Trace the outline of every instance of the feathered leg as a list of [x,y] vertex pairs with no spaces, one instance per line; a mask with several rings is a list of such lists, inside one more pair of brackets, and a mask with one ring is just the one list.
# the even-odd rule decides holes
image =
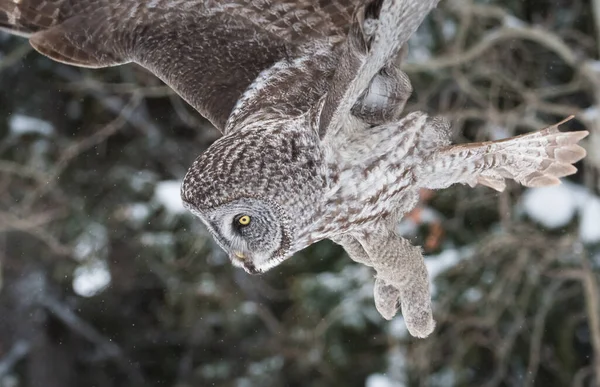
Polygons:
[[405,239],[399,236],[382,221],[375,231],[370,231],[366,234],[353,236],[345,235],[332,238],[334,242],[341,244],[353,260],[374,268],[377,274],[374,290],[374,297],[376,306],[381,315],[388,320],[392,318],[400,307],[410,334],[416,337],[427,337],[433,330],[435,326],[432,314],[428,274],[420,248],[413,246]]
[[370,125],[380,125],[399,120],[406,103],[412,92],[412,87],[408,76],[394,63],[390,63],[377,74],[352,108],[352,114]]
[[392,285],[387,284],[384,280],[379,277],[376,277],[374,287],[374,299],[375,305],[378,311],[385,319],[390,320],[396,315],[401,306],[401,294],[399,289]]
[[433,151],[416,169],[415,175],[420,187],[434,189],[445,188],[456,183],[468,184],[472,186],[479,184],[485,185],[502,192],[505,187],[505,178],[511,178],[527,187],[536,187],[560,184],[559,178],[575,173],[577,170],[572,164],[582,159],[587,153],[577,143],[588,135],[588,131],[560,132],[557,127],[563,122],[539,131],[503,140],[477,143],[445,146]]
[[[386,319],[390,320],[395,316],[400,307],[400,291],[392,285],[386,284],[382,279],[377,276],[375,281],[374,290],[374,300],[377,311]],[[344,234],[331,238],[334,242],[342,246],[353,261],[371,267],[374,265],[373,260],[369,256],[359,241],[354,237],[348,234]]]
[[[358,99],[351,110],[353,115],[370,125],[376,126],[399,120],[405,105],[412,92],[412,86],[406,73],[400,70],[401,64],[408,51],[408,45],[404,45],[394,59],[384,66],[372,80],[369,86]],[[377,16],[369,11],[376,11],[377,6],[368,6],[364,13],[359,15],[358,22],[362,22],[362,29],[358,29],[357,32],[362,32],[365,42],[372,42],[377,31],[378,23]]]

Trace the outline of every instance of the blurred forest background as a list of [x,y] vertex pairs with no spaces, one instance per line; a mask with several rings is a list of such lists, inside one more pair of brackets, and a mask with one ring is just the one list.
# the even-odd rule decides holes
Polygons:
[[404,66],[416,89],[407,109],[446,115],[453,121],[456,142],[497,139],[546,127],[570,115],[576,115],[562,130],[588,129],[592,134],[584,141],[589,156],[577,165],[581,171],[556,188],[527,189],[511,183],[502,195],[487,188],[456,187],[424,195],[420,210],[398,225],[405,235],[426,248],[426,259],[434,285],[435,333],[425,340],[409,337],[400,316],[388,323],[377,314],[372,298],[373,272],[350,261],[341,248],[327,241],[313,246],[263,276],[250,276],[233,267],[196,219],[181,209],[178,185],[191,162],[220,134],[153,76],[137,66],[91,71],[57,64],[33,52],[26,40],[0,33],[0,387],[275,386],[574,386],[600,386],[600,323],[598,277],[600,262],[600,6],[599,0],[443,0],[412,39],[408,61]]

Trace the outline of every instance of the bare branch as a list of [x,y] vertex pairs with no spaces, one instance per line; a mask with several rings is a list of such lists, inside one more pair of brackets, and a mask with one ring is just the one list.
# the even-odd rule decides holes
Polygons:
[[143,376],[139,370],[130,360],[126,358],[121,348],[110,339],[106,338],[88,323],[76,315],[72,310],[55,299],[48,296],[43,296],[39,301],[44,307],[67,326],[75,332],[96,345],[101,352],[108,357],[116,359],[116,363],[130,378],[131,385],[140,386],[145,385]]
[[0,360],[0,379],[7,375],[14,367],[18,362],[27,356],[31,349],[30,343],[24,340],[18,340],[12,347],[8,353]]

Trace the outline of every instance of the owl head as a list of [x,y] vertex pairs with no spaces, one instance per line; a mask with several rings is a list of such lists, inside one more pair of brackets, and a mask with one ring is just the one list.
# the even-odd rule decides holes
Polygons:
[[263,127],[237,131],[218,139],[208,150],[198,157],[186,174],[182,186],[181,194],[185,207],[201,220],[217,242],[228,254],[233,264],[253,274],[265,272],[288,258],[295,252],[309,245],[305,237],[314,221],[323,193],[322,177],[319,172],[320,158],[316,145],[317,139],[306,135],[306,130],[289,130],[281,131],[276,127]]

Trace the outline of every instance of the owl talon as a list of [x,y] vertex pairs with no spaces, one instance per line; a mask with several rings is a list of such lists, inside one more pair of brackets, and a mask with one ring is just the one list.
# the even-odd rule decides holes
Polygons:
[[400,308],[400,291],[392,285],[388,285],[381,279],[376,277],[374,289],[374,299],[376,308],[383,318],[390,321],[397,313]]
[[410,297],[406,297],[404,304],[401,299],[401,292],[395,286],[387,284],[383,279],[377,278],[375,282],[374,293],[374,297],[375,305],[378,311],[386,320],[390,320],[395,316],[402,305],[402,312],[408,331],[413,337],[424,338],[430,335],[433,331],[435,327],[435,320],[434,322],[428,296],[425,303],[418,302],[418,294],[416,302],[409,302]]
[[412,310],[405,312],[403,306],[403,314],[407,328],[410,334],[415,337],[422,338],[426,338],[432,333],[435,328],[435,322],[432,317],[431,308],[425,308],[421,310]]

